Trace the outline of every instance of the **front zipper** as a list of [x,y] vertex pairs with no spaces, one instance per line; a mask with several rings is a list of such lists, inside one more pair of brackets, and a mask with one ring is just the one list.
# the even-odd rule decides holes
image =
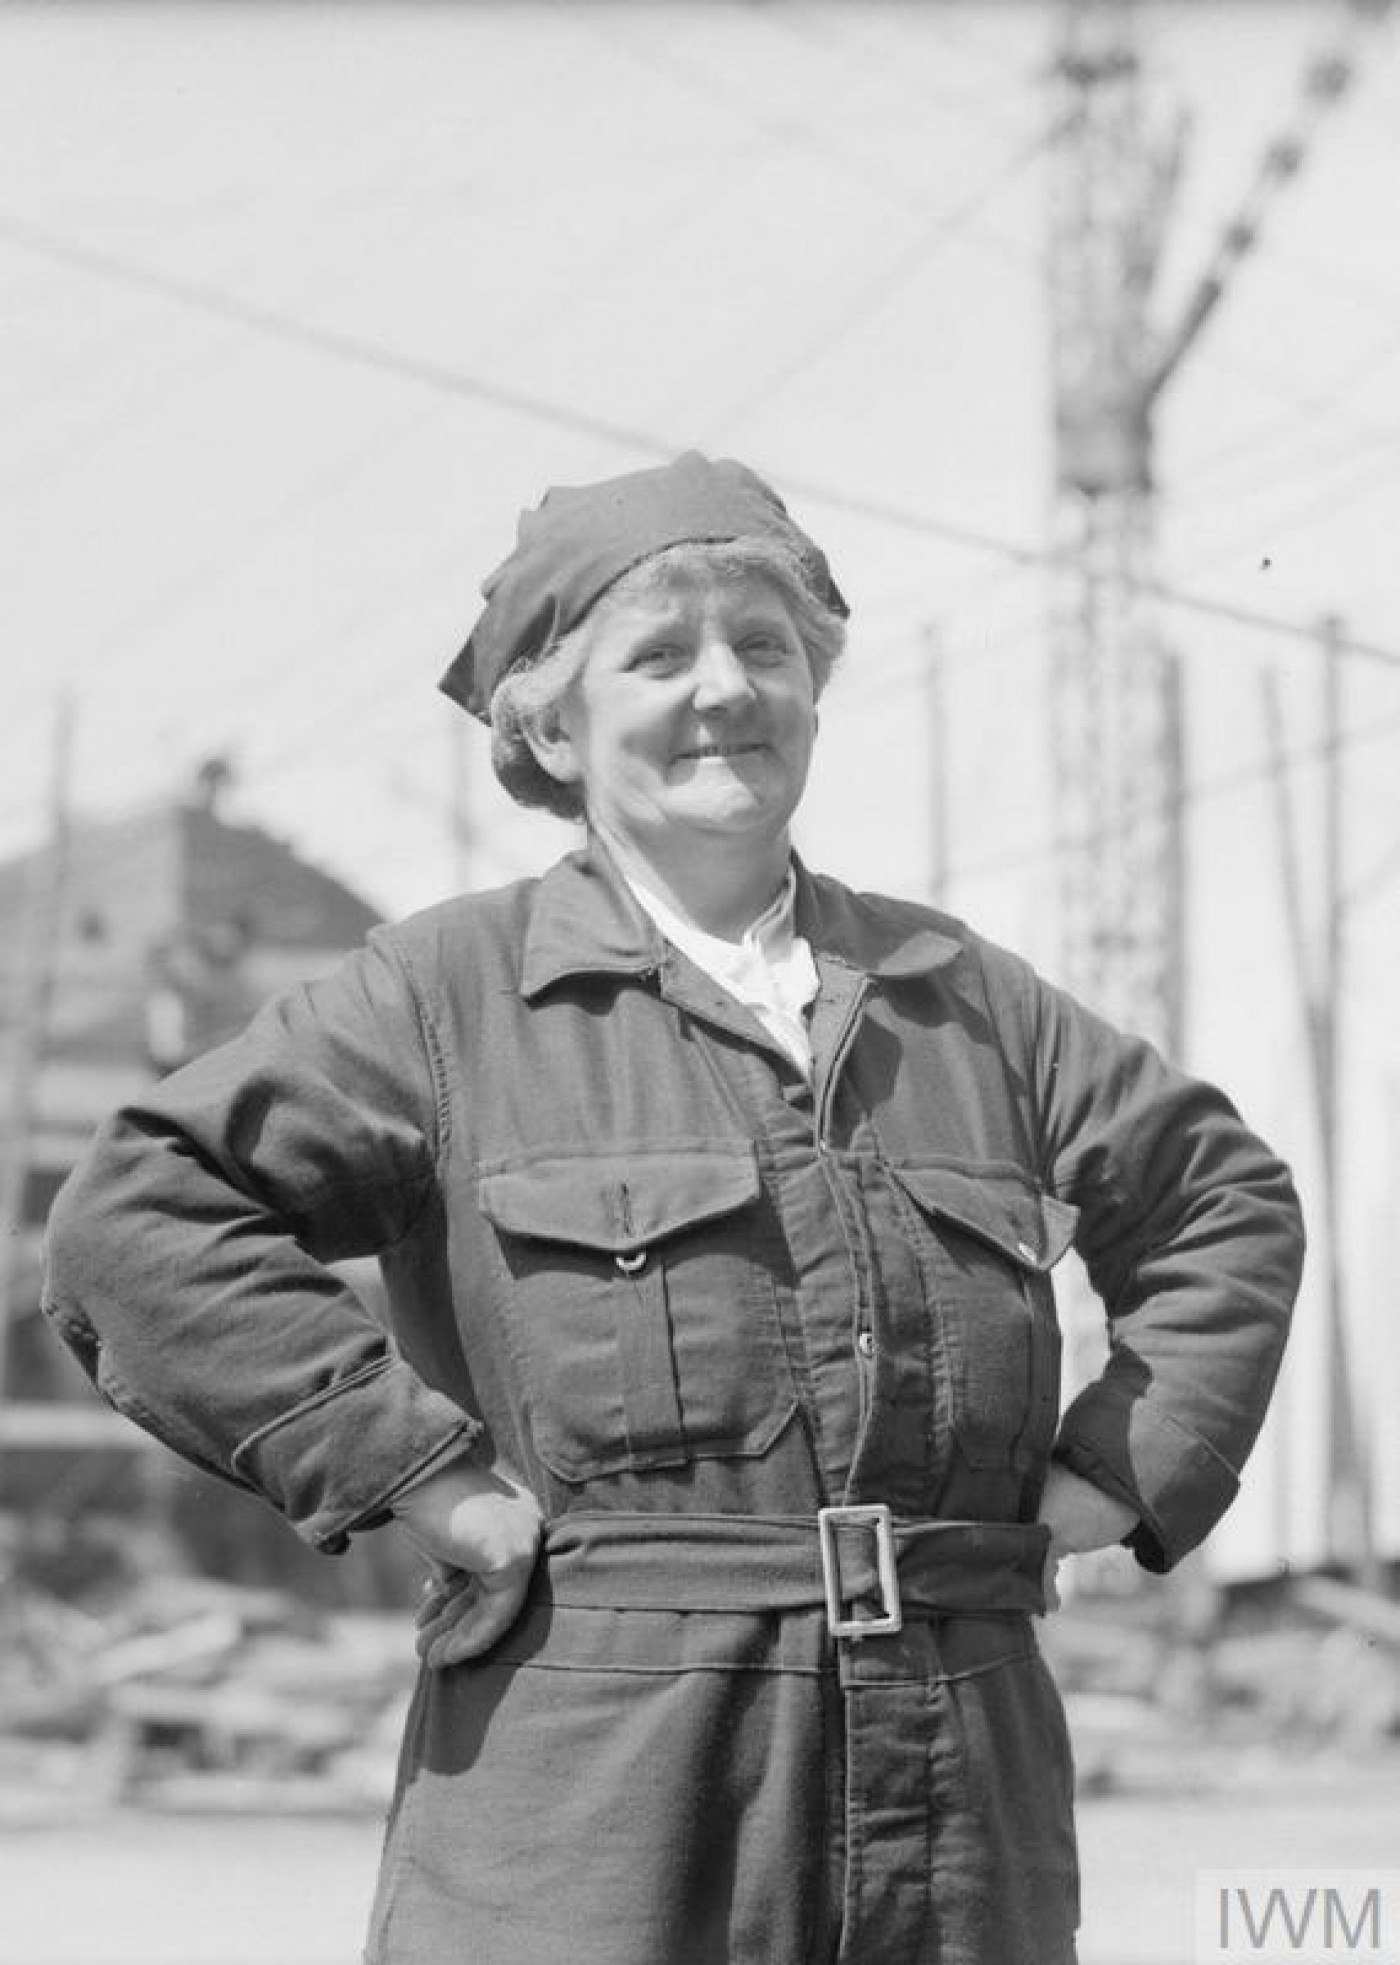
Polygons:
[[831,1050],[830,1063],[819,1086],[814,1086],[815,1094],[813,1120],[814,1143],[819,1154],[825,1153],[828,1143],[828,1126],[837,1083],[852,1044],[857,1024],[869,993],[868,981],[861,977],[848,1003]]
[[[838,1183],[838,1176],[830,1161],[829,1129],[837,1084],[852,1045],[859,1020],[869,993],[868,981],[861,977],[849,1000],[831,1048],[830,1061],[819,1085],[814,1084],[813,1135],[817,1158],[831,1194],[846,1245],[853,1281],[860,1276],[861,1267],[851,1241]],[[853,1309],[853,1354],[857,1370],[859,1422],[857,1440],[863,1435],[872,1402],[874,1369],[874,1339],[857,1289]]]

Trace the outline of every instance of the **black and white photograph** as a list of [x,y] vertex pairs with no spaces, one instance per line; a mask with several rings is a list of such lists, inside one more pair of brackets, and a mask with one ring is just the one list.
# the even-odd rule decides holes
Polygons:
[[1400,83],[1400,11],[1387,0],[0,0],[0,1958],[13,1965],[1216,1965],[1400,1960]]

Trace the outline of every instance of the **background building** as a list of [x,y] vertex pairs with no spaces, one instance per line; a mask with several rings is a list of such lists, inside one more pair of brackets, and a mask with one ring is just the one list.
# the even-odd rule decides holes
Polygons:
[[[379,918],[369,903],[257,825],[231,821],[221,811],[230,773],[219,759],[200,768],[190,794],[105,823],[62,823],[47,848],[0,866],[0,944],[10,952],[10,971],[0,1007],[8,1083],[0,1111],[0,1146],[9,1213],[3,1245],[5,1314],[0,1323],[0,1471],[10,1506],[73,1518],[104,1509],[137,1513],[173,1531],[187,1554],[204,1555],[226,1573],[249,1569],[317,1577],[322,1569],[257,1503],[185,1469],[104,1405],[38,1314],[42,1228],[53,1197],[97,1123],[145,1084],[227,1037],[270,995],[326,970],[358,943]],[[378,1273],[368,1264],[355,1279],[372,1302]]]

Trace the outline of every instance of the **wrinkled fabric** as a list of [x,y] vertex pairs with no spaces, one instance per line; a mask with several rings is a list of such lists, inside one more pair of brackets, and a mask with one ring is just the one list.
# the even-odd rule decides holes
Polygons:
[[765,1029],[792,1058],[804,1075],[810,1075],[811,1057],[807,1012],[818,993],[819,981],[809,945],[794,930],[796,878],[791,868],[782,889],[772,903],[747,927],[738,942],[712,935],[685,920],[628,871],[626,883],[666,940],[754,1014]]
[[468,640],[439,682],[444,693],[478,718],[488,721],[491,696],[501,679],[514,667],[532,662],[582,621],[592,606],[622,575],[668,547],[689,543],[723,543],[741,539],[778,544],[791,554],[815,597],[841,618],[849,613],[820,547],[792,520],[777,493],[743,463],[690,451],[667,463],[584,485],[552,487],[537,506],[520,514],[515,548],[482,584],[485,607]]
[[[1289,1177],[1217,1090],[1181,1075],[949,918],[798,872],[798,925],[818,963],[810,1084],[754,1018],[661,938],[596,844],[536,881],[446,904],[377,934],[339,972],[266,1008],[243,1036],[167,1080],[105,1128],[53,1212],[46,1308],[113,1403],[199,1463],[266,1495],[303,1537],[329,1550],[381,1519],[396,1488],[452,1454],[500,1452],[534,1485],[561,1550],[572,1520],[665,1518],[683,1552],[716,1516],[808,1521],[830,1502],[884,1502],[898,1522],[1033,1523],[1051,1451],[1138,1511],[1137,1559],[1164,1570],[1201,1539],[1231,1500],[1279,1363],[1302,1243]],[[875,1965],[1063,1965],[1077,1916],[1070,1757],[1062,1712],[1024,1609],[913,1609],[897,1635],[834,1641],[817,1604],[627,1608],[555,1595],[546,1558],[523,1616],[484,1660],[423,1676],[408,1725],[367,1956],[370,1965]],[[1104,1373],[1059,1416],[1059,1345],[1049,1271],[1073,1241],[1105,1301],[1114,1344]],[[385,1272],[390,1328],[376,1326],[326,1263],[374,1252]]]

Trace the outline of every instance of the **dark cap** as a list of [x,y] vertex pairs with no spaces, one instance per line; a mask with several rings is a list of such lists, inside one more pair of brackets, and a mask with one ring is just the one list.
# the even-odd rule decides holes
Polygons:
[[535,509],[521,513],[514,552],[482,583],[485,608],[467,643],[440,681],[441,690],[476,716],[486,719],[493,690],[509,669],[537,657],[580,622],[594,603],[620,576],[651,556],[674,545],[761,539],[781,544],[794,554],[815,597],[842,618],[849,612],[819,548],[790,518],[781,500],[754,472],[732,459],[711,460],[692,450],[670,463],[587,485],[552,488]]

